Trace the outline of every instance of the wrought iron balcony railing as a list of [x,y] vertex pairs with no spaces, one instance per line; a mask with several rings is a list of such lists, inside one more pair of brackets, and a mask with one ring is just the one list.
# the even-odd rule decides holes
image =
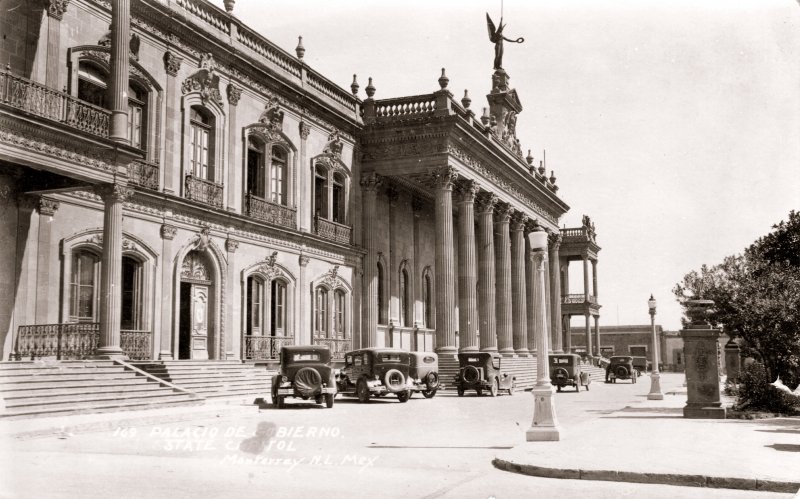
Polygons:
[[197,201],[215,208],[221,208],[223,204],[223,186],[212,181],[201,178],[189,173],[185,178],[185,197],[190,200]]
[[348,244],[351,242],[351,237],[352,227],[317,217],[315,217],[315,233],[321,237],[341,243]]
[[159,186],[159,165],[154,163],[149,162],[142,160],[135,160],[130,165],[128,169],[129,179],[129,183],[141,187],[154,190],[158,190]]
[[[562,295],[562,304],[580,304],[587,303],[586,296],[582,294],[574,294]],[[597,300],[595,296],[589,294],[588,299],[588,303],[597,304]]]
[[[17,334],[14,357],[18,360],[27,359],[35,359],[45,357],[54,357],[58,360],[78,360],[90,358],[95,355],[99,342],[99,323],[62,323],[58,324],[45,324],[20,326]],[[151,332],[140,330],[122,330],[120,336],[120,347],[131,360],[145,360],[151,358]]]
[[111,111],[87,103],[73,97],[68,94],[49,88],[43,85],[15,75],[7,69],[0,71],[0,103],[30,114],[53,121],[65,124],[78,130],[102,137],[108,138]]
[[296,209],[270,202],[264,199],[248,193],[246,196],[246,214],[259,220],[293,229],[296,229]]
[[282,347],[294,344],[294,336],[268,336],[246,335],[244,344],[245,348],[244,357],[248,360],[277,360]]
[[331,352],[332,359],[336,360],[340,360],[344,359],[345,353],[351,350],[352,343],[350,339],[342,338],[323,338],[317,337],[313,339],[313,344],[316,345],[328,346]]

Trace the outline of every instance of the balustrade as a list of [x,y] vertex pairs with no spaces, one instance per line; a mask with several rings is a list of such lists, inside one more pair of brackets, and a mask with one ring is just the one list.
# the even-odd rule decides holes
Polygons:
[[[53,324],[23,325],[18,328],[14,356],[17,360],[28,359],[32,360],[45,357],[54,357],[58,360],[80,360],[94,357],[99,341],[99,323],[61,323]],[[145,360],[151,358],[151,332],[140,330],[122,330],[120,340],[122,350],[132,360]]]
[[267,336],[245,335],[245,359],[250,360],[278,360],[280,351],[283,346],[289,346],[294,344],[294,336]]
[[296,227],[296,210],[280,204],[270,202],[262,198],[247,194],[246,199],[246,214],[254,218],[273,224],[295,229]]
[[153,190],[158,190],[159,184],[159,165],[154,163],[149,162],[142,160],[135,160],[130,165],[128,169],[129,179],[130,184]]
[[221,208],[223,203],[223,186],[212,181],[204,179],[188,174],[185,178],[185,197],[190,200],[197,201],[215,208]]
[[335,360],[340,360],[344,359],[345,353],[351,350],[351,340],[343,338],[327,338],[317,337],[312,340],[314,345],[328,346],[331,352],[331,358]]
[[423,95],[381,100],[376,102],[375,115],[381,121],[387,120],[404,119],[414,117],[419,117],[432,115],[436,109],[436,104],[434,95],[431,94],[427,95]]
[[352,230],[350,226],[344,225],[317,217],[315,217],[315,233],[321,237],[345,244],[349,244],[351,240],[351,234]]
[[[582,294],[574,294],[562,295],[562,304],[581,304],[586,303],[585,295],[581,293]],[[597,304],[596,296],[590,295],[588,297],[588,303]]]

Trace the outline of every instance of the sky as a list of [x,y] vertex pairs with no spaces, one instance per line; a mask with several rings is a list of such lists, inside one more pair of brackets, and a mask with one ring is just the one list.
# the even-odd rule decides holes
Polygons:
[[[577,228],[586,213],[596,225],[598,237],[598,289],[602,325],[649,324],[647,301],[652,293],[659,303],[655,322],[672,331],[680,328],[681,309],[670,290],[687,272],[741,251],[800,205],[800,3],[796,0],[706,1],[503,0],[503,14],[507,38],[525,37],[522,44],[505,43],[504,67],[524,107],[517,121],[517,137],[538,163],[546,149],[548,170],[555,171],[560,196],[570,207],[560,225]],[[363,99],[368,76],[373,78],[377,99],[429,93],[437,89],[441,68],[446,68],[450,89],[459,100],[467,88],[476,114],[486,105],[485,95],[490,91],[494,48],[488,37],[485,19],[487,11],[498,24],[502,0],[237,0],[233,14],[292,55],[302,34],[306,64],[347,90],[357,73]],[[582,264],[571,268],[571,292],[582,292]]]

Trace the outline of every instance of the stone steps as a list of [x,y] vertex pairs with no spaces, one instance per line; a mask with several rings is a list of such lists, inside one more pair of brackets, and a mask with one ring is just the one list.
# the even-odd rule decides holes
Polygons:
[[270,391],[272,377],[276,371],[269,371],[263,366],[237,361],[157,361],[135,362],[135,366],[158,378],[195,393],[205,398],[217,398],[251,396],[255,398],[266,398]]
[[[512,376],[516,377],[515,384],[517,391],[530,389],[534,386],[536,378],[536,359],[533,357],[508,357],[501,360],[502,371]],[[452,356],[439,355],[439,371],[442,389],[446,390],[450,390],[454,389],[454,380],[459,371],[458,357]]]

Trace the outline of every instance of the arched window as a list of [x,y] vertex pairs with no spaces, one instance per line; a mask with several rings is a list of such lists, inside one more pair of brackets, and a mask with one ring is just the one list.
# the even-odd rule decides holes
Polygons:
[[315,291],[314,327],[314,338],[327,338],[329,335],[329,330],[328,305],[329,293],[327,289],[321,286],[318,286]]
[[70,281],[70,321],[95,322],[98,316],[99,304],[99,289],[100,259],[98,255],[85,249],[73,252]]
[[378,295],[378,324],[387,324],[388,322],[387,318],[388,314],[387,305],[384,294],[385,287],[383,267],[379,261],[377,265]]
[[408,273],[404,267],[400,272],[399,278],[400,312],[400,316],[401,326],[408,326],[412,325],[410,300],[409,299],[409,290]]
[[270,201],[277,204],[283,205],[287,204],[286,188],[287,166],[287,156],[284,150],[277,146],[273,146],[271,152],[270,177]]
[[342,339],[346,337],[346,325],[345,318],[346,296],[345,292],[338,288],[334,293],[334,327],[333,336],[338,339]]
[[190,153],[189,151],[191,173],[198,178],[211,181],[215,181],[214,162],[214,146],[215,142],[214,133],[214,118],[208,111],[199,106],[192,106],[190,110]]
[[121,311],[121,322],[120,326],[122,330],[142,330],[143,302],[143,270],[141,262],[133,258],[124,255],[122,258],[121,292],[122,296]]
[[344,224],[345,222],[345,177],[340,173],[333,174],[332,201],[333,204],[332,209],[332,221]]
[[263,334],[265,287],[264,280],[256,276],[250,276],[247,280],[247,295],[248,297],[246,315],[246,325],[247,335],[259,335]]
[[433,324],[432,315],[432,293],[431,278],[429,273],[425,273],[423,277],[423,291],[424,313],[424,328],[432,328]]
[[285,336],[286,310],[286,285],[283,281],[273,280],[271,284],[271,324],[270,328],[272,336]]
[[247,194],[261,198],[266,198],[265,177],[265,146],[264,142],[255,136],[251,136],[248,141],[247,154]]
[[317,166],[315,170],[314,197],[314,202],[315,216],[326,219],[328,218],[328,172],[323,166]]

